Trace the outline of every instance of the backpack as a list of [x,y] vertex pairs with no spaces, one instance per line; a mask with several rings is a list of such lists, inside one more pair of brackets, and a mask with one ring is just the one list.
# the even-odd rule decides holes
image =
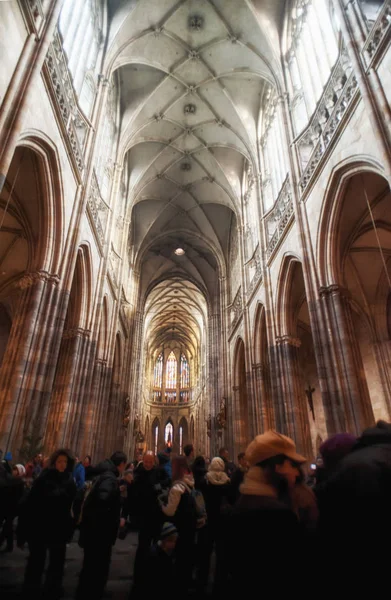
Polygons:
[[96,479],[86,481],[83,488],[77,491],[76,495],[71,508],[71,514],[77,527],[81,525],[86,502],[89,497],[91,493],[97,486],[97,484],[100,479],[99,475]]
[[201,491],[193,488],[191,491],[191,495],[193,496],[195,502],[195,506],[197,517],[197,519],[202,519],[206,518],[206,509],[204,497]]

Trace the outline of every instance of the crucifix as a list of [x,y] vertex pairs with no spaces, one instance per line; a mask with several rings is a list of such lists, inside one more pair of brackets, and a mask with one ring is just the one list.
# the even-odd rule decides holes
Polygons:
[[309,406],[310,409],[313,417],[314,422],[315,420],[314,408],[313,399],[313,393],[315,392],[315,388],[312,388],[310,384],[308,384],[308,389],[305,390]]

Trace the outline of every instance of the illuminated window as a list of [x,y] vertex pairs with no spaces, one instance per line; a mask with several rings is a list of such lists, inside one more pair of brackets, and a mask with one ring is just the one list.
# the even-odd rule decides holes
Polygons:
[[165,428],[165,442],[166,446],[170,447],[172,446],[173,436],[173,426],[171,422],[168,422]]
[[171,352],[167,359],[166,370],[166,389],[175,389],[177,381],[177,360],[175,356],[174,352]]
[[159,429],[158,425],[156,425],[154,431],[154,452],[156,456],[158,449],[158,443]]
[[156,387],[161,388],[162,384],[163,364],[163,357],[162,352],[158,357],[155,364],[154,371],[154,387]]
[[181,425],[179,428],[179,454],[182,454],[183,448],[183,428]]
[[184,354],[181,354],[181,388],[188,388],[190,384],[189,369],[189,365],[187,360]]

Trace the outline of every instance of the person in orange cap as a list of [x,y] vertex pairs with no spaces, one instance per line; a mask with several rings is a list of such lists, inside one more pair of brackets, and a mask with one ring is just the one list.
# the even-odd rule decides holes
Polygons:
[[297,514],[290,506],[290,491],[295,485],[300,473],[300,465],[306,462],[306,458],[298,453],[294,443],[290,438],[271,430],[255,438],[248,446],[245,457],[249,464],[249,468],[240,487],[240,496],[233,510],[231,521],[232,528],[230,540],[232,563],[231,575],[233,579],[234,593],[239,594],[252,593],[261,586],[261,580],[272,582],[280,597],[291,594],[299,573],[307,562],[304,556],[304,539]]

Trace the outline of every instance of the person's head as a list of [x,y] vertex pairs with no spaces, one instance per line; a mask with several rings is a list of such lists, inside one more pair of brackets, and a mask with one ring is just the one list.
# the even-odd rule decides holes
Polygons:
[[127,461],[127,457],[125,453],[121,451],[117,451],[113,453],[113,454],[110,458],[111,462],[113,463],[120,474],[122,474],[125,468]]
[[159,541],[162,549],[168,554],[172,554],[175,549],[178,537],[178,533],[176,528],[173,523],[166,522],[163,525],[160,535]]
[[41,453],[37,453],[34,457],[33,462],[36,464],[42,464],[43,460],[43,455]]
[[12,470],[12,474],[13,476],[18,478],[22,478],[26,475],[26,471],[24,466],[22,464],[18,464],[14,466]]
[[12,460],[12,453],[9,451],[7,451],[4,458],[6,460],[4,461],[11,462]]
[[86,455],[84,458],[83,463],[84,467],[87,467],[91,466],[92,462],[92,459],[90,455]]
[[208,469],[210,471],[220,472],[224,472],[225,470],[225,464],[222,458],[220,457],[214,457],[211,462]]
[[133,471],[129,469],[126,469],[123,474],[123,478],[128,484],[132,483],[133,479]]
[[75,461],[69,450],[61,448],[56,451],[49,457],[47,467],[51,469],[55,469],[61,473],[68,472],[72,472],[74,467]]
[[238,463],[240,467],[245,468],[248,466],[247,460],[246,460],[245,456],[245,452],[240,452],[238,455]]
[[219,457],[223,459],[224,461],[228,461],[229,459],[229,453],[227,448],[223,447],[219,449]]
[[351,452],[357,441],[355,436],[348,433],[340,433],[332,436],[322,443],[319,449],[323,462],[323,466],[328,470],[334,470],[342,459]]
[[149,451],[144,454],[143,459],[143,465],[145,470],[149,471],[153,469],[155,465],[155,456],[153,452]]
[[192,459],[194,456],[194,448],[192,444],[188,444],[184,446],[183,451],[184,454],[187,459]]
[[246,451],[245,457],[250,466],[259,466],[264,470],[269,482],[277,487],[278,481],[285,480],[290,487],[294,486],[297,480],[300,476],[300,465],[306,462],[305,458],[296,452],[296,448],[294,442],[288,437],[271,430],[263,434],[257,436],[249,445]]
[[200,455],[195,458],[192,466],[193,472],[199,470],[206,470],[206,462],[204,457]]
[[178,481],[183,479],[186,474],[189,474],[189,468],[188,463],[186,457],[182,456],[177,456],[172,459],[172,481]]

